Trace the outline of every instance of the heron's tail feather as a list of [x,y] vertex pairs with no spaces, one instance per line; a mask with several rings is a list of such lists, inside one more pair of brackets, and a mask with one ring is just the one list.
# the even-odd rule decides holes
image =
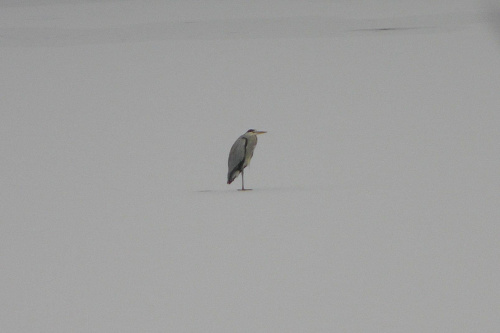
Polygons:
[[235,170],[233,171],[228,173],[228,179],[227,184],[231,184],[234,180],[235,179],[237,178],[240,173],[240,171],[239,170]]

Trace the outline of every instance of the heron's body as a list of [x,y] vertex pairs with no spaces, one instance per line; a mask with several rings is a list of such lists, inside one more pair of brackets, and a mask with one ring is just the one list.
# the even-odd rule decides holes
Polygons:
[[257,134],[267,133],[263,131],[256,131],[251,129],[237,139],[231,148],[228,160],[228,179],[227,183],[231,184],[238,175],[242,172],[242,190],[244,190],[243,175],[243,170],[249,165],[255,149],[257,142]]

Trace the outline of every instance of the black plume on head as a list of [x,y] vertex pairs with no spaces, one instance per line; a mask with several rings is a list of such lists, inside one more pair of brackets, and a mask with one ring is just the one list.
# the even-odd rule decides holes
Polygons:
[[255,130],[253,129],[249,129],[247,132],[247,133],[250,132],[255,132]]

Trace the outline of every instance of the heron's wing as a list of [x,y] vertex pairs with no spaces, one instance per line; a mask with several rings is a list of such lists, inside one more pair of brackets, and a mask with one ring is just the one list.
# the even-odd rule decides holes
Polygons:
[[245,159],[245,154],[247,138],[239,137],[235,142],[231,148],[228,160],[228,181],[234,180],[237,176],[241,170]]

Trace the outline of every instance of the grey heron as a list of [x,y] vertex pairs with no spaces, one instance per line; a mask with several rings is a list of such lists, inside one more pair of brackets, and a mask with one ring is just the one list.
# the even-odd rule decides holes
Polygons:
[[241,173],[242,177],[242,188],[241,190],[245,191],[244,184],[244,175],[243,171],[249,164],[254,152],[257,142],[257,135],[266,133],[266,131],[258,131],[250,128],[247,132],[239,137],[232,146],[229,154],[228,163],[228,179],[227,184],[231,184],[237,176]]

